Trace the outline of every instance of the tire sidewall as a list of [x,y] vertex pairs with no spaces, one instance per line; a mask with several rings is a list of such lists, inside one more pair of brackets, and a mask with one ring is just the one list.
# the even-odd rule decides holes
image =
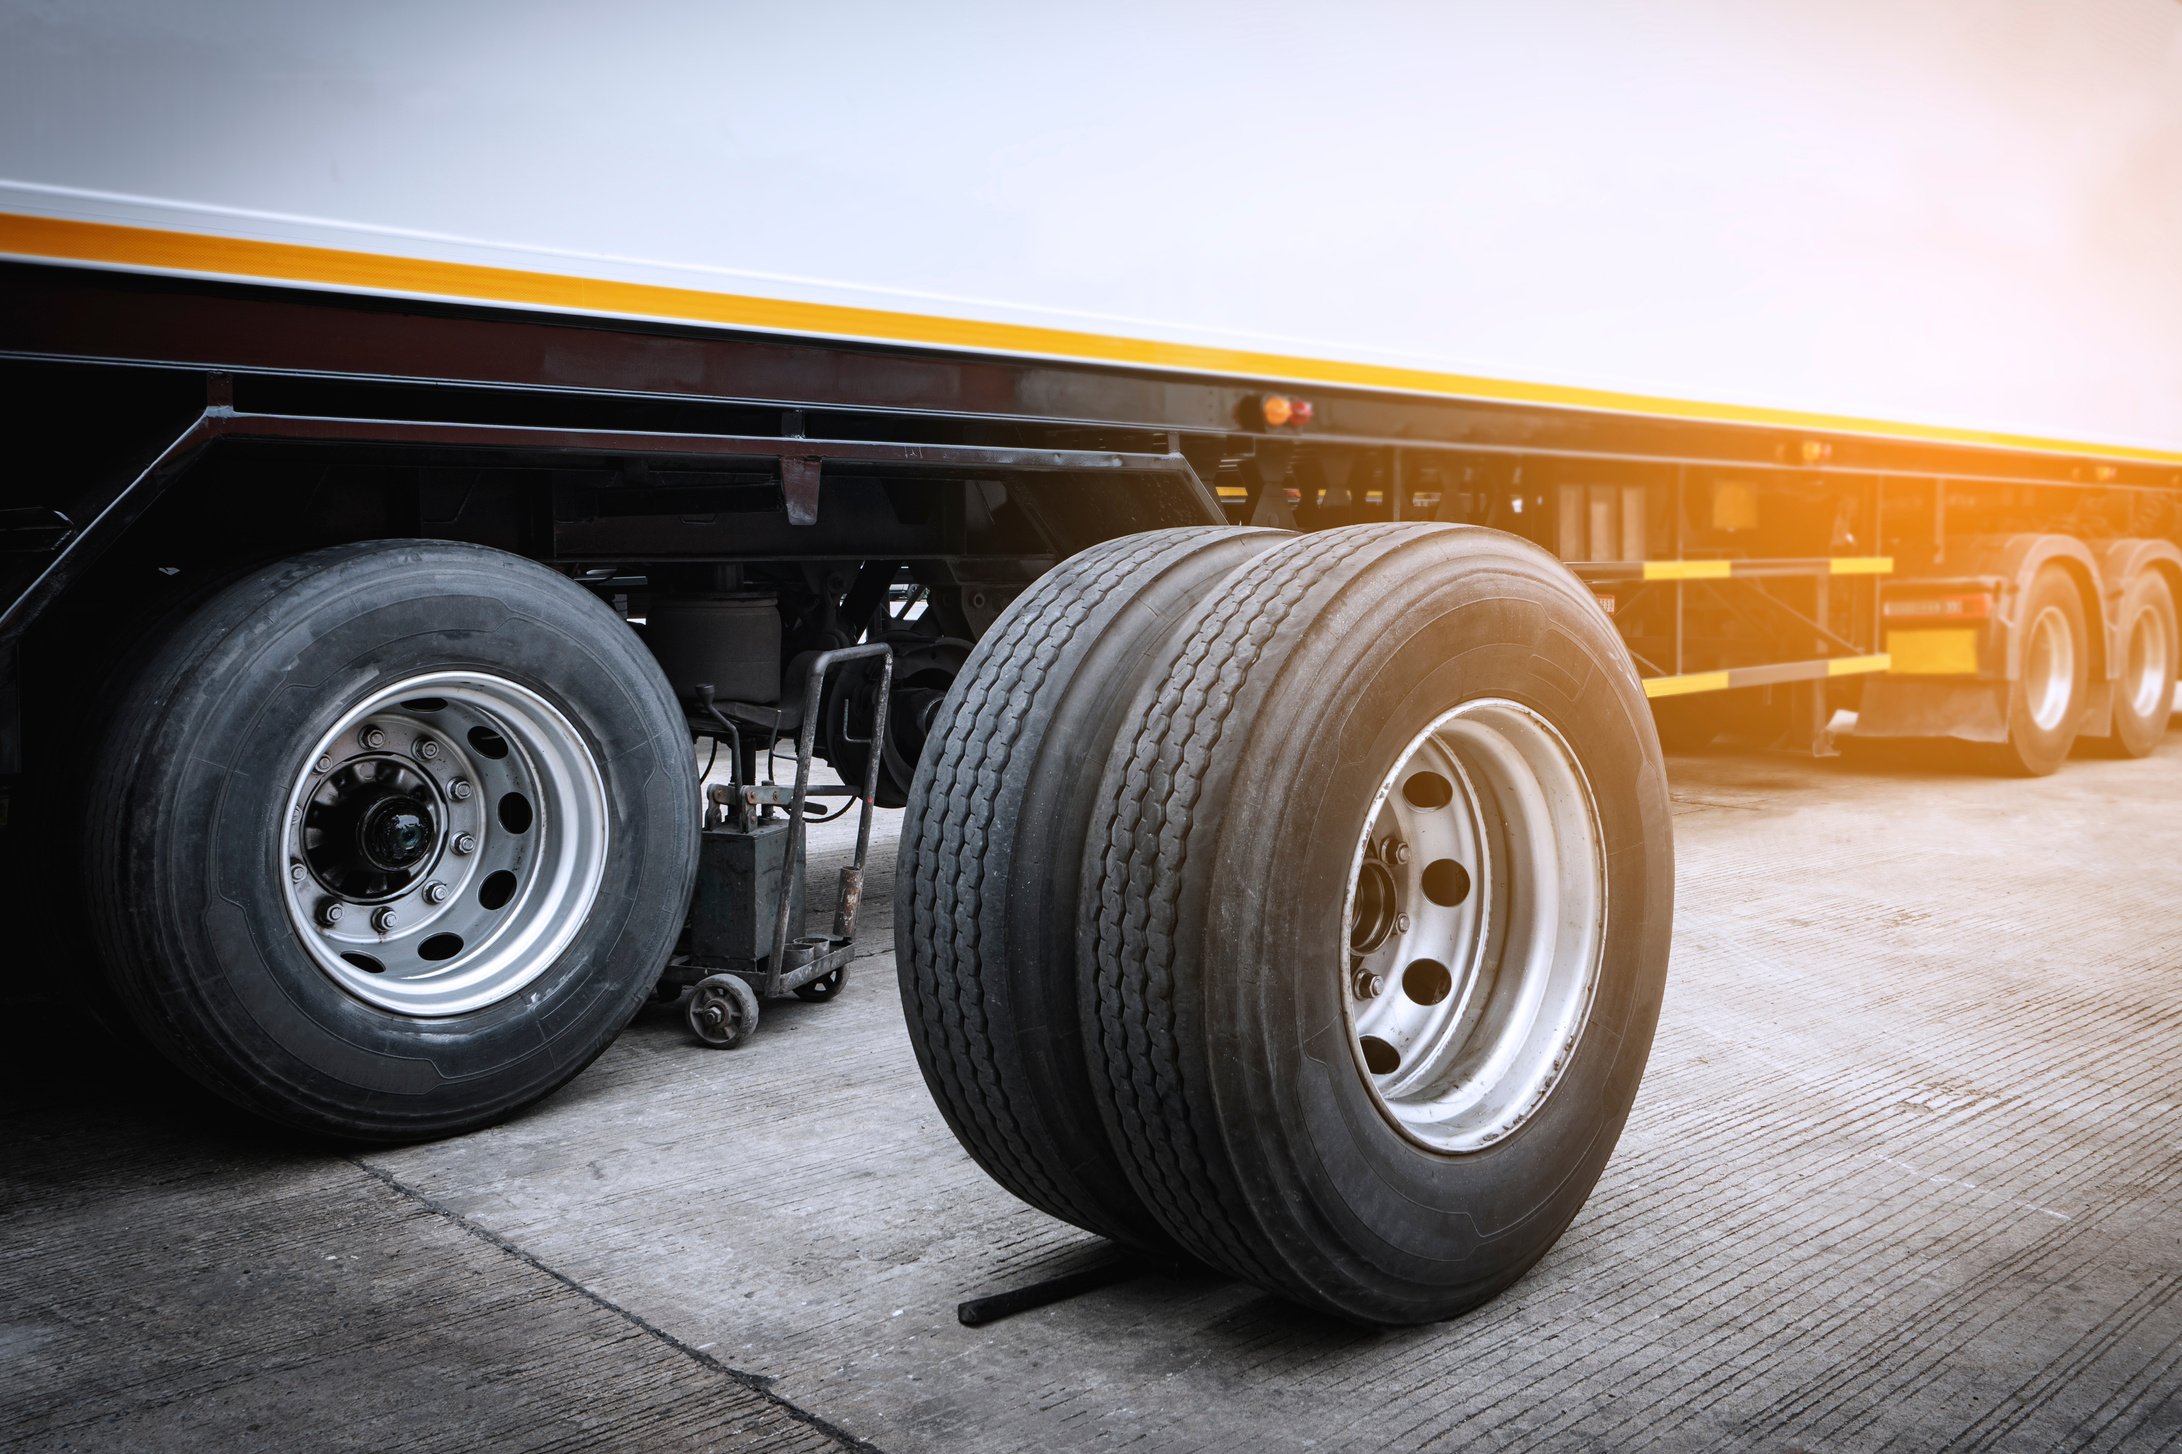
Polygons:
[[[590,1060],[639,1008],[660,966],[679,927],[695,860],[694,791],[680,760],[679,718],[635,636],[600,604],[548,570],[514,558],[425,546],[360,554],[331,564],[302,597],[230,631],[183,682],[144,755],[136,785],[159,805],[128,855],[147,902],[173,915],[150,936],[171,952],[144,968],[161,1003],[242,1069],[219,1076],[219,1088],[274,1116],[342,1134],[364,1133],[347,1107],[371,1105],[371,1125],[402,1124],[422,1135],[490,1119],[549,1090]],[[484,670],[534,690],[576,726],[601,773],[609,811],[608,851],[592,911],[554,962],[508,998],[466,1014],[420,1019],[375,1007],[347,993],[308,954],[286,909],[284,813],[296,775],[341,715],[374,692],[425,671]],[[431,589],[419,589],[418,567],[431,572]]]
[[2141,758],[2154,750],[2166,734],[2172,715],[2174,655],[2182,641],[2178,636],[2178,616],[2173,594],[2165,578],[2154,570],[2144,570],[2130,582],[2118,614],[2120,625],[2116,647],[2126,665],[2130,640],[2140,617],[2149,613],[2162,617],[2170,655],[2167,700],[2148,715],[2138,715],[2129,700],[2123,671],[2115,673],[2112,733],[2125,752]]
[[[1241,749],[1211,882],[1199,988],[1207,1007],[1235,1003],[1236,1039],[1210,1058],[1220,1104],[1237,1176],[1253,1204],[1271,1198],[1302,1213],[1281,1220],[1314,1229],[1280,1247],[1296,1273],[1342,1310],[1399,1323],[1439,1315],[1490,1296],[1544,1254],[1582,1205],[1616,1141],[1647,1056],[1663,990],[1672,904],[1671,839],[1658,743],[1620,641],[1542,553],[1510,540],[1483,550],[1473,538],[1393,572],[1328,609],[1254,719],[1271,725]],[[1511,1136],[1472,1154],[1425,1150],[1390,1124],[1365,1085],[1345,1016],[1338,922],[1354,847],[1380,780],[1416,735],[1450,708],[1486,696],[1527,705],[1558,728],[1589,779],[1600,819],[1609,907],[1593,1004],[1569,1062],[1543,1105]],[[1326,945],[1325,964],[1289,962],[1290,945]],[[1347,707],[1308,722],[1300,703],[1315,696]]]
[[2073,682],[2069,708],[2059,725],[2049,730],[2039,727],[2031,715],[2027,675],[2029,644],[2027,636],[2022,640],[2017,675],[2009,684],[2009,746],[2022,768],[2035,776],[2051,773],[2065,760],[2080,731],[2089,682],[2090,645],[2083,599],[2065,570],[2051,565],[2040,568],[2024,596],[2019,618],[2026,633],[2048,606],[2059,606],[2073,635]]

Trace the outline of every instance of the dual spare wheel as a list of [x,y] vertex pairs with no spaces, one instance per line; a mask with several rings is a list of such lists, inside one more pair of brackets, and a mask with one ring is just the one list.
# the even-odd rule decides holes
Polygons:
[[1090,1230],[1141,1246],[1176,1249],[1269,1290],[1357,1319],[1396,1324],[1442,1318],[1493,1296],[1544,1254],[1584,1202],[1619,1134],[1646,1058],[1663,986],[1671,913],[1671,847],[1659,748],[1626,650],[1587,594],[1548,554],[1507,534],[1459,526],[1373,524],[1302,536],[1233,529],[1166,531],[1115,540],[1075,557],[1020,598],[978,646],[941,716],[911,794],[898,862],[897,951],[913,1043],[940,1108],[970,1153],[1018,1197]]

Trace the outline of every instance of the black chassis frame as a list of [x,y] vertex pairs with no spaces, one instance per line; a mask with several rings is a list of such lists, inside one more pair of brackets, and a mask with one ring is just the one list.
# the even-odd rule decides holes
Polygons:
[[[1786,501],[1757,555],[1825,556],[1827,525],[1852,517],[1866,550],[1895,550],[1937,571],[1952,533],[2055,512],[2086,522],[2080,534],[2181,536],[2182,472],[2170,465],[1807,430],[1226,378],[132,274],[58,264],[0,264],[0,388],[16,405],[17,464],[0,496],[0,775],[24,769],[25,646],[47,622],[96,619],[118,546],[157,531],[155,553],[213,562],[383,532],[480,538],[553,563],[613,591],[744,567],[804,573],[828,601],[848,598],[866,564],[911,568],[946,598],[948,624],[972,635],[1053,558],[1130,529],[1238,518],[1303,527],[1406,515],[1494,524],[1551,544],[1553,480],[1637,479],[1661,484],[1680,554],[1685,490],[1710,473],[1758,479]],[[311,508],[269,507],[264,489],[231,488],[238,471],[303,466],[332,481]],[[1316,406],[1306,431],[1266,429],[1258,405],[1268,391],[1301,393]],[[480,469],[519,483],[493,510],[469,511]],[[386,494],[368,509],[342,494],[360,489]]]

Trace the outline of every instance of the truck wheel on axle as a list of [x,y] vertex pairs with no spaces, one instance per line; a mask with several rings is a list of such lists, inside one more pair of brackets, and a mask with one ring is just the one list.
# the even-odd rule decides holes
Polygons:
[[1107,831],[1094,817],[1097,774],[1117,736],[1134,730],[1129,708],[1145,669],[1197,603],[1237,566],[1288,536],[1277,531],[1198,526],[1121,537],[1082,551],[1045,574],[1004,612],[975,648],[936,719],[912,788],[897,851],[896,950],[910,1039],[935,1102],[963,1145],[995,1180],[1031,1205],[1099,1234],[1140,1245],[1168,1246],[1165,1235],[1130,1185],[1107,1139],[1084,1060],[1075,931],[1080,868],[1085,842]]
[[2137,572],[2124,592],[2118,616],[2121,667],[2114,684],[2113,729],[2106,743],[2118,755],[2140,758],[2149,755],[2166,736],[2173,711],[2179,654],[2182,648],[2174,596],[2166,578],[2158,570],[2148,569]]
[[1105,766],[1084,882],[1078,959],[1090,979],[1089,1060],[1111,1146],[1164,1232],[1204,1262],[1307,1304],[1370,1323],[1441,1319],[1490,1298],[1540,1258],[1583,1205],[1624,1125],[1653,1037],[1668,957],[1673,881],[1667,792],[1657,741],[1630,656],[1587,592],[1537,546],[1474,526],[1351,526],[1278,544],[1241,568],[1169,637]]
[[555,1089],[591,1061],[644,1003],[672,949],[694,874],[698,811],[686,760],[687,730],[666,683],[632,631],[602,603],[544,566],[461,543],[380,541],[317,551],[265,569],[219,592],[166,633],[133,670],[107,723],[86,807],[83,873],[93,935],[116,993],[136,1024],[170,1059],[229,1099],[278,1121],[351,1139],[395,1140],[444,1134],[489,1122]]
[[2006,770],[2032,776],[2050,775],[2064,763],[2079,734],[2087,690],[2089,655],[2084,601],[2064,567],[2048,564],[2038,571],[2022,598],[2018,616],[2020,671],[2009,691],[2008,736],[1998,755]]
[[760,1001],[755,991],[740,976],[722,973],[705,977],[694,986],[686,1010],[687,1023],[699,1042],[715,1048],[733,1048],[746,1041],[756,1029],[760,1016]]

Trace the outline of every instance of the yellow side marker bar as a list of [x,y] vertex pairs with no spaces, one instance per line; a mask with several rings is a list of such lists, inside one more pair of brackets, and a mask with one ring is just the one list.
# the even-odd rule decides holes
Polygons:
[[[1647,561],[1640,563],[1640,578],[1645,581],[1712,580],[1749,576],[1814,573],[1819,568],[1817,563],[1790,562],[1796,570],[1783,571],[1779,562],[1696,559]],[[1824,572],[1833,575],[1885,575],[1893,573],[1892,557],[1840,557],[1825,559],[1823,566]]]
[[[1733,562],[1725,560],[1680,560],[1676,561],[1647,561],[1642,564],[1642,579],[1646,581],[1709,579],[1724,579],[1731,576]],[[1692,688],[1689,690],[1703,690],[1709,688]]]
[[1747,666],[1720,670],[1654,677],[1642,680],[1645,694],[1652,698],[1808,681],[1829,677],[1886,672],[1893,659],[1885,653],[1867,655]]
[[1671,676],[1647,678],[1642,682],[1647,698],[1654,698],[1727,689],[1730,683],[1730,673],[1726,671],[1713,671]]

